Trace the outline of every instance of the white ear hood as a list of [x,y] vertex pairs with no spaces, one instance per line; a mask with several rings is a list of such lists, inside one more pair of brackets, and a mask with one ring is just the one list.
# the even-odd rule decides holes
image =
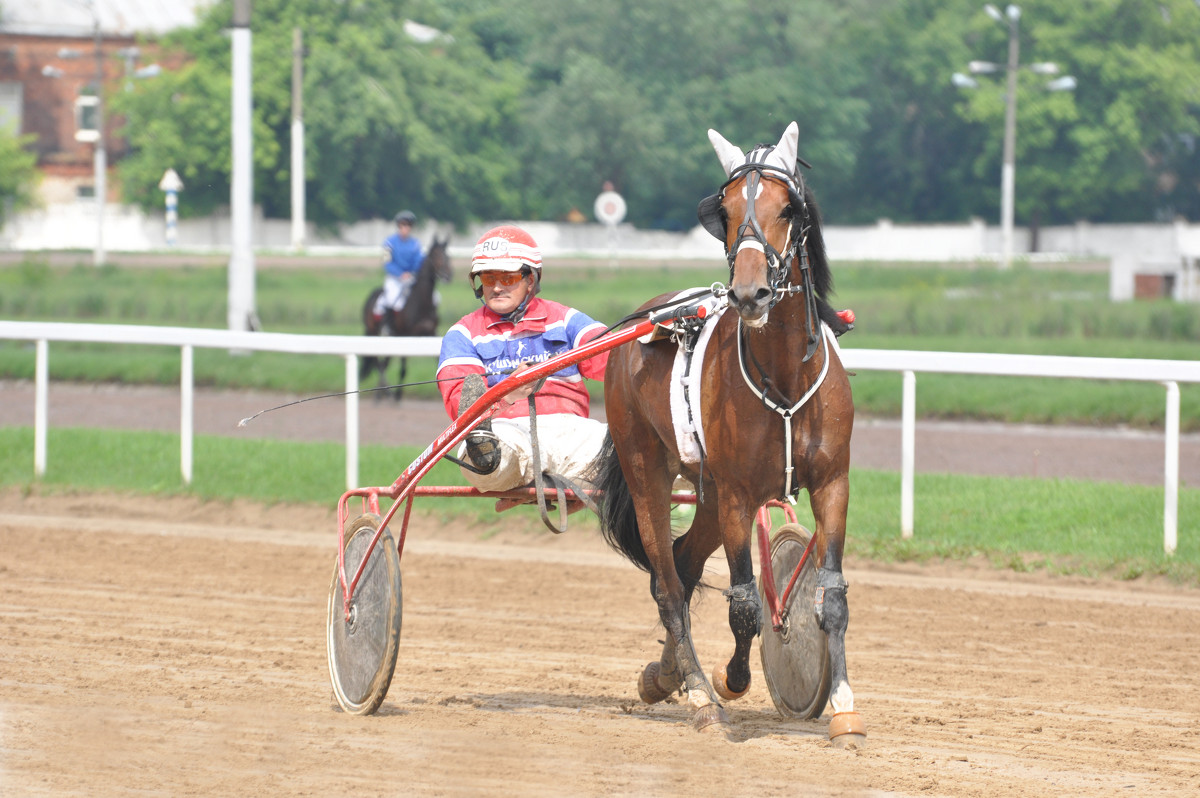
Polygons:
[[709,139],[716,152],[725,172],[727,177],[732,173],[733,169],[742,164],[745,156],[741,149],[730,143],[719,132],[709,128],[708,133]]
[[751,152],[751,159],[739,148],[729,142],[717,131],[709,128],[708,137],[725,171],[727,178],[737,168],[745,164],[750,160],[756,163],[762,163],[780,170],[785,175],[791,175],[796,168],[798,148],[798,124],[794,121],[787,126],[778,143],[773,149],[767,152],[765,147]]
[[790,174],[795,171],[798,151],[798,124],[794,121],[788,125],[772,153],[767,157],[766,162],[780,169],[786,174]]

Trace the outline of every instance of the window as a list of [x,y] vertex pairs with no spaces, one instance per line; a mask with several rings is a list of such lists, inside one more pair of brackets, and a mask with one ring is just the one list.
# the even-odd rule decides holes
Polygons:
[[75,115],[76,127],[75,140],[83,142],[97,142],[101,135],[98,127],[99,107],[99,97],[92,95],[84,95],[76,98],[75,103]]

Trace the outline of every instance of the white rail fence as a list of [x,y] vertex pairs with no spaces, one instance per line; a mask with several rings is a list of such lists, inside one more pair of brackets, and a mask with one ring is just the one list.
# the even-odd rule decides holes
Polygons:
[[[181,349],[181,472],[185,484],[191,484],[194,428],[194,394],[193,355],[195,347],[233,350],[336,355],[345,359],[346,483],[348,488],[358,487],[359,421],[358,356],[438,356],[440,338],[371,338],[359,336],[321,336],[167,327],[0,321],[0,339],[35,341],[35,426],[34,475],[44,476],[46,468],[50,341],[170,346]],[[1164,447],[1164,552],[1173,554],[1177,546],[1180,426],[1179,383],[1200,383],[1200,361],[1187,361],[884,350],[843,348],[841,355],[847,369],[899,372],[903,375],[901,498],[901,535],[912,538],[914,527],[914,493],[916,373],[934,373],[1158,382],[1166,388]]]

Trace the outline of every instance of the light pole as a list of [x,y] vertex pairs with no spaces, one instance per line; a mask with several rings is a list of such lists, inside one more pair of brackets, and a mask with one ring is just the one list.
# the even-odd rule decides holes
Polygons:
[[96,69],[96,99],[95,113],[97,136],[94,145],[94,186],[97,216],[97,234],[94,252],[94,266],[101,266],[105,260],[104,237],[104,212],[107,189],[106,184],[106,154],[103,99],[104,63],[100,17],[96,0],[92,0],[91,5],[94,22],[94,42]]
[[246,331],[259,329],[255,308],[255,261],[252,243],[253,187],[253,151],[252,128],[253,121],[251,60],[252,50],[251,26],[252,0],[236,0],[233,4],[233,22],[231,39],[232,59],[231,126],[232,147],[231,194],[231,254],[228,272],[228,290],[227,317],[229,330]]
[[[1003,67],[1006,71],[1006,104],[1001,187],[1002,269],[1011,268],[1013,256],[1013,232],[1015,192],[1015,154],[1017,87],[1017,75],[1019,68],[1019,36],[1018,25],[1022,11],[1017,5],[1009,4],[1003,13],[994,5],[988,4],[983,8],[991,18],[1008,27],[1009,35],[1007,63],[1003,65],[984,61],[971,61],[967,67],[972,74],[995,73]],[[1052,91],[1073,90],[1077,82],[1070,75],[1048,82],[1046,88]],[[1029,69],[1037,74],[1053,75],[1058,73],[1058,65],[1049,61],[1029,65]],[[952,83],[959,88],[974,88],[979,85],[974,79],[961,73],[954,73]]]

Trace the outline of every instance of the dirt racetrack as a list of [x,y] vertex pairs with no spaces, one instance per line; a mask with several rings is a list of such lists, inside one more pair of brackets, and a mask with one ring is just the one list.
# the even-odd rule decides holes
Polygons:
[[[183,795],[660,796],[683,795],[1190,796],[1200,794],[1200,590],[1012,574],[963,567],[880,568],[848,558],[851,618],[848,640],[850,675],[870,737],[865,751],[832,750],[826,738],[827,717],[809,722],[784,719],[773,708],[754,653],[755,681],[748,696],[730,705],[737,743],[694,733],[684,704],[641,705],[634,681],[662,638],[644,576],[579,529],[557,538],[522,525],[489,538],[422,520],[411,532],[403,564],[404,618],[399,665],[387,699],[375,717],[348,717],[332,700],[325,660],[325,611],[336,541],[331,510],[107,495],[29,495],[0,491],[0,795]],[[694,612],[697,646],[707,669],[732,651],[723,598],[709,590]],[[723,586],[721,561],[713,559],[711,582]]]

